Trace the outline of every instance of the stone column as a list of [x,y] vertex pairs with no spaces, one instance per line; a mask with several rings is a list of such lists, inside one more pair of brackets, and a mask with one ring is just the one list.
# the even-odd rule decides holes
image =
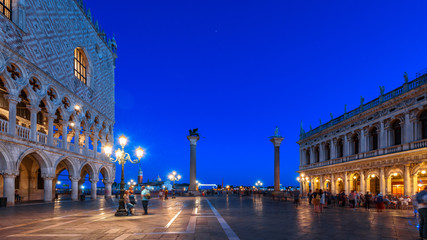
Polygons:
[[331,174],[331,192],[332,194],[336,194],[336,190],[335,175],[333,174]]
[[37,141],[37,114],[40,109],[38,106],[31,106],[29,107],[31,114],[31,118],[30,135],[30,140],[33,141]]
[[[351,154],[350,147],[350,141],[347,135],[344,135],[343,151],[343,156],[349,156]],[[346,193],[347,195],[347,192]]]
[[379,133],[380,141],[379,148],[385,148],[387,146],[386,141],[386,135],[385,130],[384,121],[381,121],[380,124],[380,135]]
[[97,182],[100,180],[98,179],[90,179],[91,185],[91,197],[92,199],[96,199],[97,197]]
[[412,195],[418,192],[418,179],[417,174],[413,174],[415,175],[412,175],[412,191],[411,195]]
[[360,172],[360,192],[363,192],[361,193],[366,194],[365,178],[364,172],[362,169]]
[[284,138],[280,137],[274,137],[269,140],[273,143],[274,147],[274,191],[276,191],[276,192],[280,191],[280,145]]
[[43,176],[44,182],[44,201],[47,202],[51,202],[52,200],[52,181],[54,177],[50,176]]
[[77,199],[78,201],[78,194],[79,190],[78,183],[80,179],[81,178],[71,177],[70,178],[70,179],[72,183],[71,186],[72,184],[72,192],[71,196],[72,200],[76,201]]
[[360,142],[360,149],[359,153],[363,153],[367,151],[366,144],[367,141],[366,140],[368,134],[366,132],[365,133],[366,129],[361,129]]
[[318,188],[323,190],[321,191],[325,191],[323,177],[323,175],[320,175],[319,178],[319,182],[320,188]]
[[89,147],[90,141],[89,132],[87,131],[84,132],[85,140],[85,150],[86,156],[89,151]]
[[379,175],[380,181],[380,193],[381,191],[384,195],[385,193],[385,178],[384,167],[381,167],[380,170],[380,177]]
[[68,140],[67,142],[68,138],[68,126],[69,122],[67,121],[62,120],[62,141],[63,149],[68,150],[67,146]]
[[405,165],[404,168],[404,195],[410,196],[411,192],[410,185],[411,187],[410,180],[410,165]]
[[53,146],[53,142],[54,136],[53,137],[54,131],[54,120],[56,117],[56,115],[52,114],[50,114],[47,116],[48,120],[48,130],[47,143],[49,146]]
[[9,101],[9,126],[8,133],[13,136],[17,135],[16,134],[16,104],[20,102],[20,98],[16,96],[8,95],[7,98]]
[[81,128],[79,124],[77,123],[75,123],[74,132],[75,133],[74,138],[74,151],[79,154],[80,154],[80,132]]
[[196,186],[196,151],[197,141],[201,138],[198,136],[187,136],[187,138],[190,142],[190,179],[189,192],[195,192],[197,191]]
[[334,138],[331,142],[331,159],[333,159],[337,158],[337,140],[335,139]]
[[319,149],[319,162],[323,162],[326,158],[325,153],[325,144],[324,142],[320,144]]
[[94,135],[92,142],[93,144],[93,157],[96,158],[97,158],[97,154],[98,142],[98,138]]
[[392,193],[391,177],[392,176],[390,176],[386,178],[387,187],[386,188],[386,194],[388,195]]
[[109,181],[105,182],[104,183],[104,190],[105,198],[111,198],[112,192],[112,182],[107,182]]
[[310,164],[316,163],[315,162],[315,158],[314,147],[310,147]]
[[9,206],[13,206],[15,202],[15,179],[17,175],[15,173],[9,172],[5,172],[7,173],[3,173],[4,188],[3,191],[4,191],[3,196],[7,198],[7,205]]
[[344,174],[344,186],[345,194],[348,195],[350,191],[349,190],[349,181],[348,174],[346,171]]

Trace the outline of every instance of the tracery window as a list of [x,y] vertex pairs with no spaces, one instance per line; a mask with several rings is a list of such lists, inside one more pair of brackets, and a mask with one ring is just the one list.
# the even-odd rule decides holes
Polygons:
[[11,9],[12,4],[12,0],[0,0],[0,12],[8,18],[8,19],[12,20],[12,7]]
[[74,73],[77,78],[85,84],[87,84],[87,59],[82,49],[78,48],[76,48],[74,54]]

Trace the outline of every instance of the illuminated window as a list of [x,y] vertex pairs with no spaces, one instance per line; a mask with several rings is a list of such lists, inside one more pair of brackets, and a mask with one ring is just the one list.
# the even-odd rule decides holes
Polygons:
[[78,48],[75,49],[74,65],[74,73],[77,78],[85,84],[87,84],[87,60],[85,55],[82,49]]
[[4,14],[7,18],[11,20],[12,18],[12,12],[11,10],[12,0],[0,0],[0,12]]

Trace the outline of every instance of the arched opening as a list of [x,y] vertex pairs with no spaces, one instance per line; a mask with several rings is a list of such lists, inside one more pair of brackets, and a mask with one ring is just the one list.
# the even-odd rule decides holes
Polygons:
[[306,163],[307,165],[311,163],[310,160],[310,149],[307,149],[306,152]]
[[339,158],[343,157],[344,148],[342,139],[341,138],[337,140],[337,158]]
[[351,176],[350,182],[351,190],[357,191],[359,192],[361,191],[360,186],[360,175],[358,173],[354,173],[356,174],[353,174],[353,176]]
[[12,0],[0,0],[0,13],[1,13],[5,16],[10,20],[12,20]]
[[342,178],[337,178],[336,183],[336,189],[337,193],[342,193],[340,192],[344,191],[344,184]]
[[19,168],[19,173],[15,179],[15,188],[18,193],[21,197],[21,201],[35,201],[44,199],[44,180],[42,176],[41,161],[40,159],[41,157],[34,153],[32,153],[25,156],[20,163]]
[[79,80],[85,84],[87,84],[87,72],[88,63],[87,58],[82,48],[76,48],[74,52],[74,74]]
[[321,189],[320,181],[318,177],[317,176],[314,180],[314,183],[313,190],[320,189]]
[[44,99],[42,100],[41,100],[38,107],[40,108],[40,109],[37,114],[37,122],[36,120],[37,126],[36,125],[37,132],[37,141],[43,143],[47,143],[48,125],[47,119],[48,111],[46,106],[46,100]]
[[[29,138],[29,134],[30,130],[29,129],[31,126],[31,114],[29,109],[30,105],[30,101],[29,101],[27,92],[24,90],[22,90],[19,95],[20,101],[17,105],[16,108],[17,113],[16,114],[16,124],[22,127],[18,128],[18,133],[20,137]],[[22,129],[23,126],[26,129]]]
[[9,112],[9,104],[7,99],[6,98],[7,94],[8,96],[8,92],[5,86],[4,82],[2,78],[0,78],[0,124],[0,132],[7,132],[7,128]]
[[71,199],[72,188],[72,184],[70,179],[72,176],[73,171],[74,173],[74,169],[71,162],[67,159],[62,159],[58,164],[55,171],[55,178],[53,184],[55,187],[55,196],[58,200]]
[[395,120],[391,125],[391,131],[392,135],[391,139],[392,141],[392,145],[400,145],[402,141],[401,140],[402,136],[401,131],[401,121],[399,120]]
[[356,132],[355,134],[353,134],[351,138],[352,146],[352,154],[358,154],[359,152],[359,136]]
[[323,188],[323,190],[327,192],[331,192],[331,183],[329,179],[325,180]]
[[427,110],[424,110],[421,114],[419,119],[421,124],[421,135],[422,139],[427,139]]
[[423,190],[427,185],[427,170],[425,169],[424,169],[417,171],[417,172],[414,176],[414,190],[417,192],[419,192]]
[[330,148],[330,144],[328,141],[325,145],[325,160],[329,160],[331,159]]
[[403,177],[400,173],[396,172],[391,172],[388,178],[387,177],[387,181],[388,193],[389,191],[392,195],[399,196],[400,196],[404,194],[404,181]]
[[54,146],[61,148],[62,147],[63,133],[63,128],[66,127],[64,128],[68,127],[63,125],[62,112],[61,108],[58,108],[55,112],[55,118],[53,122],[53,126]]
[[369,149],[370,151],[379,149],[378,148],[378,129],[375,127],[373,127],[369,132]]
[[368,176],[368,180],[367,182],[368,184],[367,189],[369,189],[369,192],[376,195],[377,194],[380,192],[380,183],[379,178],[376,174],[372,174]]
[[96,192],[96,189],[92,189],[91,184],[91,179],[94,179],[94,171],[92,167],[88,164],[85,164],[84,167],[82,167],[80,175],[79,186],[79,195],[90,195],[92,190],[95,190]]
[[314,150],[314,159],[315,163],[319,162],[319,154],[320,156],[319,152],[319,148],[317,145]]
[[101,181],[98,181],[97,186],[98,190],[98,194],[105,195],[106,195],[105,188],[105,187],[104,183],[109,180],[109,174],[106,168],[104,167],[102,167],[99,174],[99,178],[97,178]]

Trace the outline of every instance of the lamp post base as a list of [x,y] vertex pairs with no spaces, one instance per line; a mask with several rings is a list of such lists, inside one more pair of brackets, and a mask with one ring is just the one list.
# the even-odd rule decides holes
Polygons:
[[189,193],[188,194],[191,196],[200,196],[201,195],[199,191],[191,190],[187,192]]
[[118,209],[115,214],[115,216],[127,216],[127,212],[126,209]]

